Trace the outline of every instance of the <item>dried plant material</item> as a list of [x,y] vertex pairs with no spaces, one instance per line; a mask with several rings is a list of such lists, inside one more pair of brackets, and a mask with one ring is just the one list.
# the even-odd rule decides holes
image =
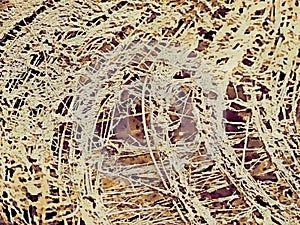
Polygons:
[[298,0],[292,1],[103,1],[98,0],[84,1],[15,1],[7,0],[0,3],[0,162],[0,224],[165,224],[279,224],[296,225],[300,222],[299,177],[300,88],[299,81],[300,52]]
[[[140,183],[150,182],[155,188],[154,179],[158,182],[171,183],[170,178],[190,164],[194,156],[202,149],[201,157],[207,161],[212,161],[222,145],[224,130],[222,123],[223,113],[223,103],[217,86],[212,83],[213,76],[204,62],[199,59],[196,54],[175,44],[152,38],[148,40],[134,41],[124,46],[120,45],[109,54],[105,54],[97,64],[93,64],[91,70],[85,76],[88,81],[79,84],[73,109],[74,121],[80,129],[75,134],[79,149],[83,151],[83,155],[91,165],[95,164],[99,171],[111,176],[127,177],[130,181]],[[151,66],[139,69],[146,62]],[[137,67],[132,67],[133,63]]]

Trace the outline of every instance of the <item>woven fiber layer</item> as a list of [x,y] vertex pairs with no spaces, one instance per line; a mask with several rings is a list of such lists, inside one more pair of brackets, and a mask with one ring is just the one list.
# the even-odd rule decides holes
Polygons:
[[300,148],[299,144],[300,120],[300,49],[299,1],[237,1],[225,0],[203,1],[154,1],[46,0],[18,1],[7,0],[0,2],[0,224],[75,224],[114,224],[118,225],[135,224],[169,225],[174,224],[263,224],[298,225],[300,220]]

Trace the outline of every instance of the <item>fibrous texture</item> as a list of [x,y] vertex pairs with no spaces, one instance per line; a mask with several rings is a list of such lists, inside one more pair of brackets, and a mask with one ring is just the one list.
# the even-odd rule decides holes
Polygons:
[[[205,145],[205,149],[212,158],[220,144],[224,130],[222,123],[222,102],[218,88],[212,84],[212,76],[206,65],[197,58],[196,54],[164,41],[158,41],[152,38],[148,41],[144,40],[124,46],[120,45],[112,53],[108,54],[88,71],[86,75],[87,79],[78,86],[73,110],[74,120],[78,127],[76,134],[78,145],[88,159],[107,166],[118,167],[117,162],[111,158],[111,149],[114,148],[118,152],[130,152],[134,155],[148,154],[153,156],[153,152],[157,151],[169,158],[175,154],[175,158],[179,157],[179,161],[173,162],[180,165],[180,158],[187,158],[189,154],[199,151],[200,146]],[[139,170],[143,171],[143,166],[135,165]],[[119,169],[124,170],[122,165]],[[110,157],[106,159],[102,157]]]
[[0,5],[0,180],[0,224],[281,224],[300,224],[299,180],[300,80],[299,72],[300,56],[299,1],[86,1],[36,1],[3,1]]

